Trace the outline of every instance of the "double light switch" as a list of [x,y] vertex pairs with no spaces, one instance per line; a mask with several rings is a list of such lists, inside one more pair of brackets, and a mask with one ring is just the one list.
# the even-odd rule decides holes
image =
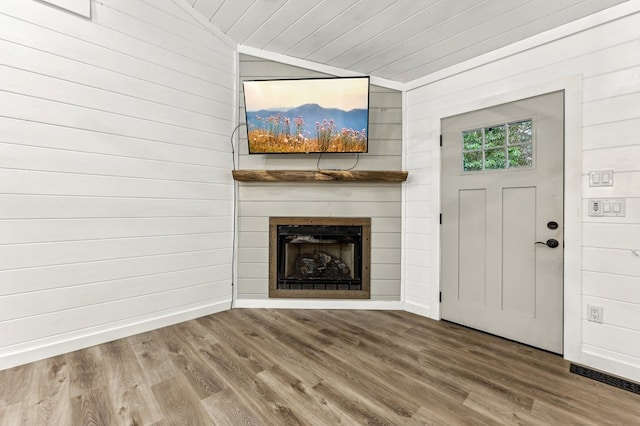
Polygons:
[[589,186],[613,186],[613,170],[602,170],[598,171],[591,171],[589,174]]

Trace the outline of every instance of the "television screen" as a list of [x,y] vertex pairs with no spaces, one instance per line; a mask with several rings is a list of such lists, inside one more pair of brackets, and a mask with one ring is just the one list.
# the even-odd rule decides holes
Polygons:
[[265,80],[244,81],[243,85],[248,141],[250,154],[276,153],[363,153],[367,152],[368,144],[369,77],[337,77],[328,78]]

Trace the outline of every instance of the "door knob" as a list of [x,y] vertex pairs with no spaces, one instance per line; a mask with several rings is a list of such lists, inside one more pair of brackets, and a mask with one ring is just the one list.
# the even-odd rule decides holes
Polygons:
[[545,242],[541,242],[539,241],[534,244],[540,244],[545,245],[551,248],[555,248],[559,246],[559,242],[555,239],[549,239]]

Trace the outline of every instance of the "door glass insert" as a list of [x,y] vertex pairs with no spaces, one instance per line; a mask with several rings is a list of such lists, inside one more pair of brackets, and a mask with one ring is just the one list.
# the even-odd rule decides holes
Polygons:
[[484,127],[479,129],[466,130],[462,132],[462,164],[464,172],[488,170],[499,170],[510,168],[531,167],[533,163],[533,120],[529,119],[520,121]]

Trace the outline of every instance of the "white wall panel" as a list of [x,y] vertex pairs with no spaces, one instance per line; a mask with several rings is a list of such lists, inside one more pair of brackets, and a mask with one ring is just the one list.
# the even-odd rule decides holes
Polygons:
[[631,250],[636,249],[640,249],[640,224],[607,223],[599,222],[583,223],[583,231],[584,233],[583,244],[588,247],[606,248],[615,249],[626,249]]
[[[0,193],[6,193],[13,190],[17,193],[37,193],[43,195],[71,195],[84,196],[99,195],[105,197],[136,197],[210,200],[212,191],[219,192],[218,196],[223,200],[229,191],[222,184],[214,182],[200,182],[129,177],[96,175],[86,174],[81,182],[70,172],[46,172],[27,170],[16,170],[0,169]],[[43,187],[40,182],[47,180],[47,186]]]
[[[99,67],[114,73],[132,77],[166,87],[177,89],[191,94],[212,99],[222,99],[233,94],[231,74],[220,75],[218,82],[213,82],[209,79],[201,79],[190,76],[176,69],[174,61],[167,61],[159,64],[139,58],[135,49],[131,50],[128,45],[110,48],[92,42],[89,37],[78,37],[66,34],[64,28],[54,31],[48,28],[47,21],[32,23],[26,18],[38,15],[38,10],[23,11],[25,20],[17,19],[9,15],[0,14],[0,26],[3,30],[2,39],[6,41],[51,53],[74,62],[79,62]],[[22,2],[20,7],[38,7],[38,2]],[[49,16],[51,22],[55,22],[58,15]],[[13,3],[3,3],[3,11],[7,4]]]
[[133,320],[140,316],[178,308],[187,305],[194,305],[200,303],[204,300],[215,300],[221,297],[225,292],[220,291],[220,283],[206,283],[186,288],[174,288],[170,290],[158,293],[147,294],[143,297],[133,297],[113,302],[95,304],[47,314],[47,327],[42,327],[43,318],[39,315],[4,321],[0,325],[0,332],[7,347],[30,340],[34,337],[39,339],[48,337],[52,334],[61,334],[71,330],[76,330],[80,322],[87,328],[105,326],[116,321],[125,320]]
[[[592,28],[534,47],[532,40],[518,53],[492,60],[464,72],[440,73],[438,77],[418,81],[407,94],[407,162],[411,180],[407,181],[405,221],[419,226],[407,226],[406,245],[406,301],[415,301],[424,314],[439,318],[438,300],[439,275],[437,263],[425,266],[416,254],[433,252],[434,260],[439,256],[438,208],[439,204],[439,127],[441,118],[507,101],[560,89],[566,89],[567,156],[565,181],[573,190],[567,190],[565,217],[571,228],[565,241],[565,256],[572,257],[565,266],[565,353],[571,360],[640,381],[640,343],[637,325],[639,302],[637,286],[640,275],[640,258],[632,253],[631,249],[639,249],[640,200],[637,185],[639,174],[640,142],[637,135],[640,130],[640,12],[624,8],[624,17],[617,16],[615,8],[599,15],[593,22],[600,22]],[[586,214],[588,198],[626,198],[626,217],[605,218],[591,217]],[[588,187],[587,174],[589,170],[614,169],[614,186],[605,188]],[[604,324],[586,322],[586,303],[604,306]],[[418,157],[412,155],[425,152],[429,154]]]
[[[119,12],[131,19],[136,19],[136,22],[149,24],[160,28],[168,33],[176,35],[188,40],[209,40],[209,43],[203,43],[197,46],[197,50],[193,50],[193,46],[181,53],[188,55],[196,54],[201,49],[205,49],[219,55],[229,55],[225,48],[220,49],[225,43],[215,37],[202,26],[193,25],[194,21],[192,17],[184,13],[184,9],[172,1],[165,1],[141,0],[137,1],[123,0],[101,0],[100,4]],[[145,17],[143,20],[135,17]],[[148,7],[152,5],[155,7]]]
[[182,270],[147,276],[141,276],[118,280],[88,284],[77,287],[63,287],[48,291],[38,291],[27,294],[22,293],[7,296],[6,300],[10,308],[0,314],[0,321],[15,318],[19,315],[25,317],[41,314],[42,310],[50,312],[73,309],[80,305],[91,305],[115,301],[119,299],[145,296],[151,293],[160,293],[176,289],[176,283],[179,283],[182,288],[186,288],[211,282],[212,278],[224,271],[224,267],[218,266],[210,266],[201,268]]
[[628,68],[617,70],[585,79],[583,86],[584,90],[583,101],[588,102],[608,98],[612,96],[625,95],[637,91],[640,86],[640,66],[633,66]]
[[232,225],[231,218],[224,216],[208,216],[206,217],[151,217],[129,218],[82,218],[6,220],[0,220],[0,235],[2,235],[4,244],[18,244],[44,242],[71,241],[99,239],[110,239],[175,235],[185,235],[203,233],[228,233]]
[[[189,144],[199,147],[210,146],[210,142],[213,137],[221,137],[205,131],[186,128],[170,124],[165,124],[158,121],[145,120],[117,113],[103,111],[86,107],[72,105],[53,100],[47,100],[26,95],[10,93],[6,90],[3,94],[3,103],[0,107],[0,112],[2,116],[54,125],[71,127],[105,133],[170,143],[179,140],[188,140]],[[217,120],[219,125],[223,124],[222,120]]]
[[[238,247],[238,300],[245,305],[253,299],[266,299],[268,292],[268,217],[273,216],[303,216],[372,217],[371,256],[371,300],[400,301],[401,191],[402,186],[398,184],[350,183],[335,182],[331,183],[275,183],[240,183],[238,191]],[[402,109],[400,92],[371,85],[370,107],[369,152],[360,156],[356,170],[402,170]],[[245,128],[238,131],[239,169],[315,169],[319,155],[248,155]],[[240,65],[240,79],[246,79],[318,77],[322,74],[287,65],[242,55]],[[345,169],[354,166],[356,155],[334,155],[322,155],[320,168]],[[240,100],[239,119],[244,122],[243,97],[241,93]]]
[[[228,49],[217,50],[206,44],[194,44],[185,38],[185,34],[176,33],[172,28],[174,20],[161,19],[152,23],[146,23],[150,16],[145,14],[143,18],[134,15],[138,13],[144,13],[141,7],[123,7],[123,2],[101,2],[95,5],[92,21],[97,24],[121,33],[130,34],[145,34],[145,42],[184,57],[190,61],[201,64],[206,67],[214,68],[223,73],[229,73],[228,69],[224,64],[234,57]],[[193,34],[204,39],[210,39],[202,32]],[[140,2],[129,2],[134,6]],[[197,28],[191,24],[190,28]]]
[[583,295],[599,298],[614,300],[629,303],[640,304],[640,277],[607,274],[607,273],[585,271],[583,274]]
[[77,14],[87,17],[91,17],[91,0],[42,0],[51,4]]
[[[164,254],[86,262],[79,262],[56,265],[4,270],[0,272],[0,278],[3,283],[3,295],[16,294],[24,292],[55,289],[65,287],[78,286],[100,282],[120,280],[132,277],[148,276],[183,270],[201,268],[214,265],[219,266],[221,271],[226,272],[228,265],[223,262],[229,261],[229,257],[225,250],[205,250],[193,252]],[[228,291],[228,281],[225,286]],[[216,278],[225,277],[222,275]]]
[[[398,217],[400,214],[400,204],[397,202],[378,202],[374,201],[353,203],[348,201],[340,201],[320,200],[309,202],[298,202],[292,198],[291,202],[296,202],[295,211],[295,216],[316,216],[320,215],[331,216],[362,217]],[[292,215],[292,207],[287,202],[263,203],[254,203],[246,198],[239,201],[239,214],[249,216],[261,216],[268,209],[270,216],[288,216]],[[328,184],[327,189],[331,189],[331,184]]]
[[[190,140],[163,142],[151,139],[143,139],[123,136],[69,127],[50,125],[44,123],[30,122],[28,127],[24,126],[24,122],[18,119],[0,117],[0,124],[3,130],[0,141],[17,145],[13,149],[26,149],[36,147],[61,150],[102,154],[101,158],[107,158],[106,156],[127,157],[195,165],[211,166],[224,159],[224,155],[210,147],[195,147],[188,145]],[[130,174],[136,172],[132,170]]]
[[[583,147],[586,150],[631,145],[637,144],[637,136],[640,132],[640,119],[630,119],[632,120],[618,121],[611,123],[605,123],[595,126],[589,126],[589,132],[584,134]],[[640,51],[640,44],[638,48]]]
[[170,1],[118,0],[92,1],[93,19],[84,19],[36,1],[5,0],[0,7],[0,219],[0,369],[228,308],[231,300],[233,205],[232,157],[229,137],[235,121],[235,53],[226,40],[218,39],[187,12]]
[[[614,169],[614,173],[631,171],[640,172],[640,166],[635,159],[640,158],[640,146],[636,145],[627,145],[629,146],[614,147],[608,148],[606,158],[601,158],[603,153],[599,150],[595,151],[587,151],[584,153],[583,164],[586,172],[593,170],[599,170],[594,167],[600,167],[600,169]],[[637,114],[640,116],[640,109]],[[607,165],[611,166],[603,167]]]
[[71,263],[90,262],[159,255],[175,253],[187,253],[199,251],[212,250],[225,247],[216,247],[215,235],[209,234],[195,234],[173,236],[102,240],[96,240],[14,245],[0,245],[0,268],[5,269],[36,268],[41,266],[60,265]]
[[[165,36],[159,39],[156,32],[150,33],[142,28],[133,27],[124,32],[112,30],[94,20],[83,20],[68,14],[60,14],[57,10],[44,7],[36,2],[25,2],[21,0],[3,0],[3,10],[13,16],[19,16],[26,21],[80,40],[86,39],[90,33],[90,43],[114,51],[129,54],[144,61],[171,69],[192,77],[212,82],[211,73],[217,73],[220,78],[233,78],[233,70],[217,64],[201,62],[190,58],[166,48],[162,44],[165,40],[174,36],[167,36],[168,32],[162,31]],[[92,7],[97,14],[102,8],[100,2],[93,1]],[[229,50],[225,56],[229,61],[233,59],[233,51]],[[200,43],[195,43],[196,50]],[[144,16],[138,19],[146,20]]]
[[[210,166],[180,162],[151,160],[142,158],[130,158],[122,156],[110,156],[98,154],[28,146],[11,143],[0,143],[3,147],[5,154],[0,160],[0,167],[16,169],[30,169],[45,171],[121,177],[156,179],[197,182],[207,182],[211,183],[220,182],[220,173],[224,173],[223,162],[224,156],[219,154]],[[167,175],[167,170],[171,170],[171,175]]]
[[74,67],[70,69],[68,60],[57,55],[8,41],[0,40],[0,59],[4,65],[23,70],[27,70],[41,75],[69,81],[73,83],[95,89],[96,93],[113,93],[130,97],[136,99],[146,100],[174,111],[186,110],[198,113],[205,116],[210,115],[222,118],[228,117],[228,112],[223,102],[189,94],[171,87],[167,87],[156,83],[125,75],[79,61],[74,61]]
[[184,217],[229,216],[232,211],[232,201],[206,200],[182,200],[139,198],[89,197],[53,196],[36,194],[22,195],[12,195],[0,195],[0,217],[7,219],[88,218],[121,217],[173,217],[177,216]]
[[53,85],[50,77],[27,71],[17,69],[2,65],[0,69],[0,90],[16,92],[25,95],[47,99],[60,103],[82,106],[82,107],[150,121],[157,121],[165,124],[188,128],[205,132],[211,132],[215,129],[216,119],[212,116],[190,111],[183,111],[176,108],[131,97],[124,102],[122,94],[114,93],[103,89],[90,87],[77,83],[57,80]]
[[636,345],[629,344],[629,342],[637,342],[640,338],[640,332],[624,328],[584,321],[583,324],[583,341],[585,345],[597,348],[603,348],[601,342],[606,340],[611,342],[604,349],[612,352],[609,358],[617,358],[617,354],[622,355],[618,358],[631,365],[636,365],[640,360],[640,351]]

